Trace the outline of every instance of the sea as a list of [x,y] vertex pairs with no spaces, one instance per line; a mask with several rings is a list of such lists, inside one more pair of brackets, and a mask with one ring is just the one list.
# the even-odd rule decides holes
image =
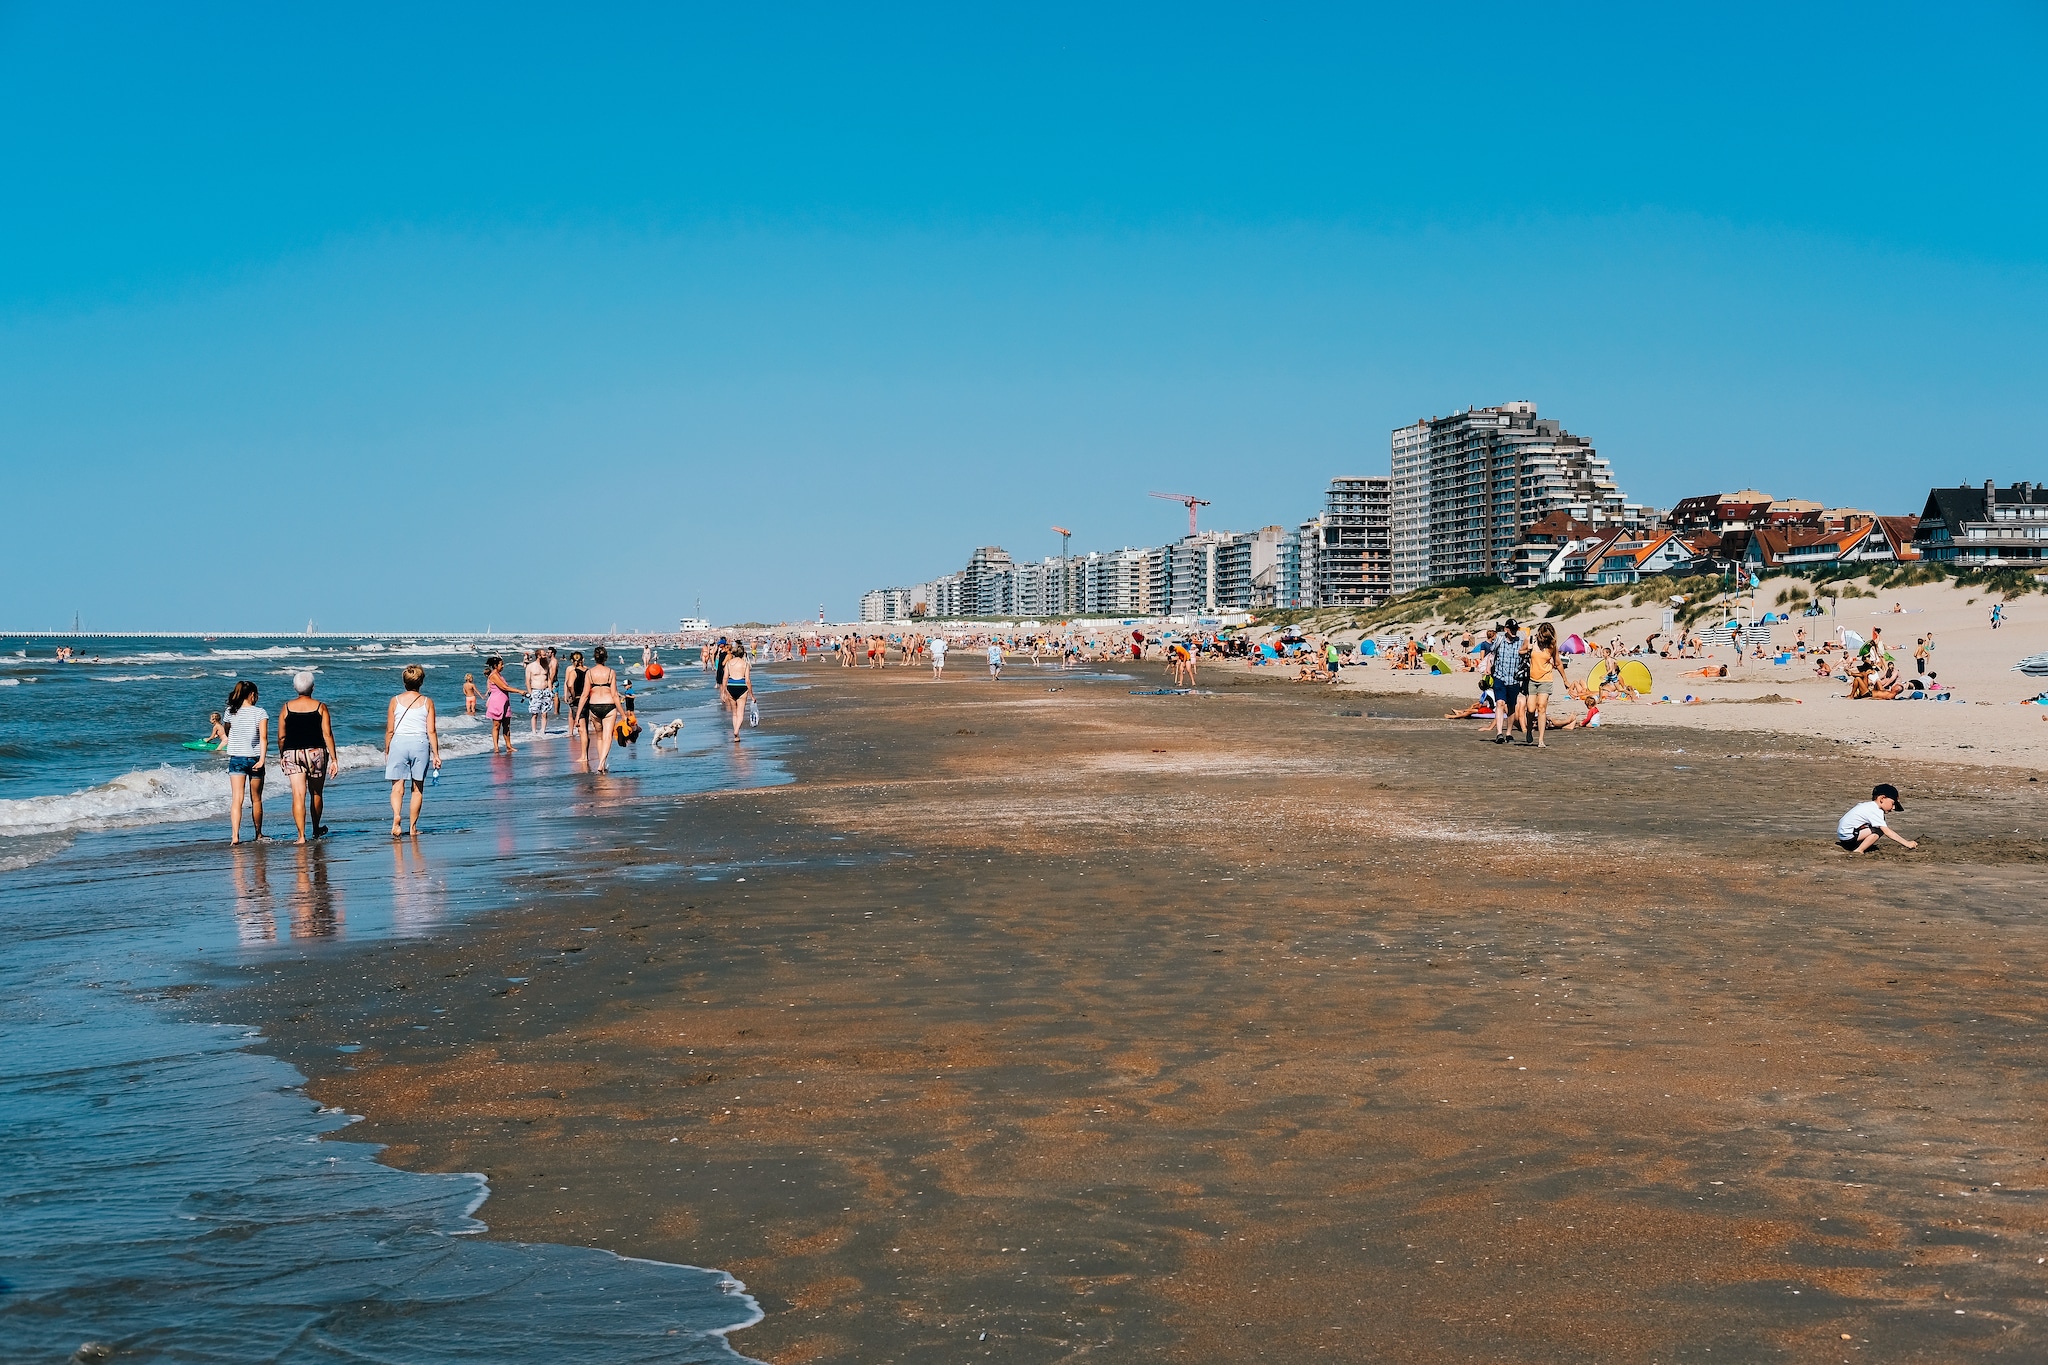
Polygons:
[[[732,745],[707,675],[671,648],[658,682],[639,676],[639,645],[620,648],[647,734],[614,752],[609,776],[584,771],[558,717],[540,738],[517,716],[514,757],[492,756],[484,720],[464,715],[463,676],[482,682],[490,652],[517,662],[523,644],[592,649],[590,639],[0,637],[0,1030],[0,1357],[7,1361],[540,1363],[744,1361],[725,1336],[761,1316],[744,1286],[719,1270],[620,1257],[604,1249],[490,1240],[487,1181],[475,1172],[400,1172],[345,1135],[352,1116],[317,1105],[254,1029],[204,1008],[213,988],[278,957],[330,953],[375,939],[433,934],[485,910],[504,910],[523,880],[602,844],[621,806],[788,780],[772,725],[778,685],[772,666],[759,673],[763,727]],[[227,845],[225,759],[188,750],[239,679],[254,682],[273,719],[302,668],[332,711],[342,765],[327,787],[326,837],[296,846],[287,779],[271,771],[263,843]],[[439,709],[444,765],[414,840],[392,841],[380,748],[384,705],[416,662]],[[653,749],[651,730],[671,718],[685,721],[679,746]]]

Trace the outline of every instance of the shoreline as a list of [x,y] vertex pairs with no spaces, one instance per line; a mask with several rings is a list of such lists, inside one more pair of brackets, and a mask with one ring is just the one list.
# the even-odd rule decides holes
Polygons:
[[[1826,845],[1834,816],[1869,787],[1870,754],[1737,732],[1673,764],[1684,731],[1622,725],[1509,755],[1434,716],[1438,702],[1357,690],[1214,680],[1214,697],[1144,697],[1047,669],[994,684],[813,665],[770,723],[793,734],[787,787],[671,799],[618,815],[618,849],[522,887],[520,904],[441,934],[282,965],[217,1009],[258,1022],[320,1100],[367,1116],[350,1139],[384,1142],[392,1165],[487,1172],[491,1237],[568,1242],[731,1271],[767,1313],[734,1347],[776,1365],[837,1358],[1054,1360],[1103,1348],[1187,1361],[1266,1353],[1358,1359],[1640,1359],[1709,1344],[1720,1354],[1841,1344],[1838,1334],[1951,1355],[2014,1349],[2032,1328],[2033,1259],[1968,1252],[2033,1246],[2030,1189],[2045,1153],[2027,1125],[2048,1087],[2020,1033],[2040,982],[2038,787],[2024,774],[1885,755],[1923,853],[1849,860]],[[448,1011],[434,1039],[411,1030],[426,1008]],[[1962,1198],[1983,1242],[1952,1237]]]

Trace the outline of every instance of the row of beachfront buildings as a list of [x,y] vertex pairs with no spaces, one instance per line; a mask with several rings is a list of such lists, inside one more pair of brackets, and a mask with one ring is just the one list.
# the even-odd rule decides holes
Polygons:
[[1332,479],[1317,516],[1246,532],[1202,531],[1166,545],[1018,562],[997,546],[976,549],[963,569],[916,585],[872,589],[861,598],[862,620],[970,617],[1045,617],[1071,614],[1182,615],[1281,608],[1368,607],[1417,588],[1458,581],[1630,583],[1661,574],[1801,570],[1919,559],[1963,564],[2048,566],[2048,487],[2027,483],[1934,488],[1919,516],[1891,516],[1750,490],[1687,497],[1667,512],[1627,501],[1606,458],[1527,401],[1424,419],[1391,432],[1391,474]]

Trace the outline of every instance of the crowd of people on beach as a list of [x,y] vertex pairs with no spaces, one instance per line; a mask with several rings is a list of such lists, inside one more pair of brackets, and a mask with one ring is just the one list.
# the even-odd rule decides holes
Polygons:
[[[607,774],[615,745],[636,743],[641,733],[631,673],[614,665],[607,645],[595,645],[587,662],[581,649],[564,654],[554,645],[525,650],[513,673],[503,655],[487,655],[481,685],[473,672],[463,674],[462,695],[465,715],[482,717],[489,726],[492,755],[514,756],[518,711],[524,707],[529,739],[547,736],[551,719],[563,716],[576,759],[597,775]],[[207,745],[227,758],[230,790],[230,844],[242,843],[245,808],[254,840],[263,838],[265,782],[271,753],[292,787],[292,817],[300,844],[323,835],[324,784],[338,773],[340,760],[329,705],[313,696],[317,674],[303,669],[293,677],[294,696],[280,707],[274,732],[256,683],[243,678],[232,686],[223,712],[213,713]],[[440,714],[433,698],[424,692],[426,668],[412,663],[401,672],[401,690],[387,701],[382,742],[385,779],[390,782],[391,837],[417,836],[427,789],[438,782],[442,759]],[[753,671],[745,643],[723,637],[703,647],[704,667],[716,673],[716,689],[738,743],[745,721],[758,724]],[[665,675],[652,643],[642,648],[640,675],[650,682]],[[675,738],[682,725],[678,719],[661,728],[653,743]]]
[[[1203,657],[1296,665],[1300,681],[1322,683],[1378,659],[1390,670],[1475,674],[1480,694],[1472,705],[1446,713],[1446,718],[1491,720],[1490,741],[1545,749],[1549,733],[1600,727],[1604,703],[1644,701],[1647,682],[1624,671],[1643,659],[1710,659],[1708,640],[1690,631],[1651,634],[1639,643],[1564,641],[1550,620],[1527,626],[1510,618],[1485,628],[1409,635],[1386,646],[1284,632],[1265,640],[1225,630],[1147,631],[1091,625],[1055,630],[767,631],[745,639],[737,633],[705,638],[694,646],[726,715],[734,743],[759,717],[754,662],[806,662],[829,655],[841,668],[929,667],[932,682],[944,681],[948,656],[964,649],[984,653],[991,681],[1011,658],[1059,668],[1162,660],[1173,690],[1193,690]],[[495,653],[484,660],[484,679],[463,675],[463,710],[489,723],[492,754],[512,755],[522,707],[529,739],[545,736],[557,715],[592,773],[605,774],[615,745],[635,743],[640,734],[632,672],[615,666],[606,645],[564,653],[553,645],[525,650],[515,665]],[[273,750],[290,783],[298,842],[320,837],[325,783],[339,769],[331,712],[313,693],[315,674],[301,671],[293,680],[296,694],[279,709],[275,738],[252,681],[237,682],[212,736],[230,761],[230,842],[241,843],[245,805],[257,839],[262,836],[265,755]],[[441,757],[438,711],[423,689],[424,669],[414,664],[403,672],[403,689],[387,702],[383,742],[394,838],[417,833],[426,790],[438,779]],[[1876,627],[1867,639],[1810,644],[1803,626],[1785,656],[1814,659],[1817,673],[1843,678],[1855,699],[1937,694],[1931,632],[1915,641],[1913,678],[1905,680]],[[1864,806],[1883,814],[1899,808],[1895,792],[1888,802],[1863,803],[1846,838],[1862,852],[1891,831]],[[1762,654],[1738,624],[1725,629],[1735,665]],[[658,680],[664,672],[651,643],[641,648],[640,677]],[[655,733],[654,746],[674,739],[682,724],[674,719]],[[1698,675],[1726,678],[1731,664],[1709,662]],[[1572,677],[1571,659],[1587,655],[1584,677]]]

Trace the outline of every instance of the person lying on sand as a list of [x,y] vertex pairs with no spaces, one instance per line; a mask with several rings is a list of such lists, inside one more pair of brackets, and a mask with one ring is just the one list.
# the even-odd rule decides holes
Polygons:
[[1462,719],[1479,717],[1492,718],[1494,713],[1495,699],[1490,675],[1481,678],[1478,699],[1474,705],[1463,710],[1446,713],[1444,719]]
[[1585,708],[1583,713],[1570,719],[1563,718],[1561,714],[1546,714],[1545,719],[1545,730],[1566,730],[1595,727],[1599,724],[1599,709],[1596,695],[1587,687],[1574,681],[1566,680],[1566,692],[1571,698],[1581,703]]
[[1888,837],[1909,850],[1917,848],[1917,843],[1902,836],[1887,823],[1886,816],[1904,808],[1895,785],[1880,782],[1873,790],[1871,799],[1853,806],[1838,822],[1836,841],[1841,848],[1859,854],[1866,852],[1883,837]]

